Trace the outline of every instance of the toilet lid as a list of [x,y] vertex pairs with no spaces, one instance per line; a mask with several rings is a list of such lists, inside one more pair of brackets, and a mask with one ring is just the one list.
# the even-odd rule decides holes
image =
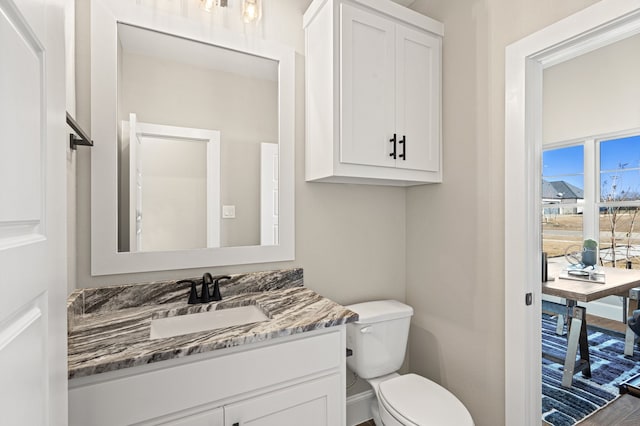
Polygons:
[[443,426],[447,425],[456,426],[474,426],[473,421],[465,406],[451,393],[439,385],[423,377],[413,374],[407,374],[380,383],[379,388],[380,400],[390,413],[401,422],[411,425],[427,426],[432,425]]

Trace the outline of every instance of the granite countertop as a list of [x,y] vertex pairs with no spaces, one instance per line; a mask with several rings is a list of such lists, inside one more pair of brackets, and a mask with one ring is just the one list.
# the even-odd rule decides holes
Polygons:
[[[358,320],[357,314],[303,286],[301,268],[284,270],[231,275],[231,279],[219,283],[223,301],[205,304],[187,305],[190,284],[167,281],[139,284],[118,285],[98,288],[77,290],[68,297],[68,378],[72,379],[235,346],[344,324]],[[152,318],[162,317],[215,310],[218,304],[222,308],[250,305],[257,305],[270,319],[266,321],[223,328],[167,338],[150,340],[150,326]],[[198,283],[199,293],[201,278],[194,278]]]

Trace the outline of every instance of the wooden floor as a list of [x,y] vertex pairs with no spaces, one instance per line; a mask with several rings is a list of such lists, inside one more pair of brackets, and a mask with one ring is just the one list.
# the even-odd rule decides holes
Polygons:
[[[612,403],[603,409],[579,423],[580,426],[600,426],[604,425],[629,426],[633,425],[635,426],[640,424],[640,398],[629,395],[623,395]],[[587,324],[609,329],[625,333],[626,329],[626,325],[621,322],[594,316],[587,314]]]
[[370,420],[368,421],[355,426],[376,426],[375,422],[373,420]]
[[581,426],[601,426],[605,425],[628,426],[637,426],[640,422],[640,398],[626,394],[617,399],[609,405],[581,422],[577,423]]

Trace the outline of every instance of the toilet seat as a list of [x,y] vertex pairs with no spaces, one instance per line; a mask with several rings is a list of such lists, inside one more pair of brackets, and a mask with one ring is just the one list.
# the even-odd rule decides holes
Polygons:
[[449,425],[454,426],[474,426],[473,420],[464,405],[452,394],[444,388],[432,381],[415,374],[407,374],[383,381],[379,385],[379,400],[385,409],[399,422],[407,426],[428,426],[432,425],[443,426]]

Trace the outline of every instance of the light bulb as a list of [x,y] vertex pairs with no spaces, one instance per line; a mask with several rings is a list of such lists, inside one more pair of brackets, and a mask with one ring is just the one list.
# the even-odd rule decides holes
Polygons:
[[249,23],[257,21],[261,18],[261,0],[243,0],[242,15],[245,23]]
[[202,6],[205,11],[210,12],[214,4],[214,0],[202,0]]

